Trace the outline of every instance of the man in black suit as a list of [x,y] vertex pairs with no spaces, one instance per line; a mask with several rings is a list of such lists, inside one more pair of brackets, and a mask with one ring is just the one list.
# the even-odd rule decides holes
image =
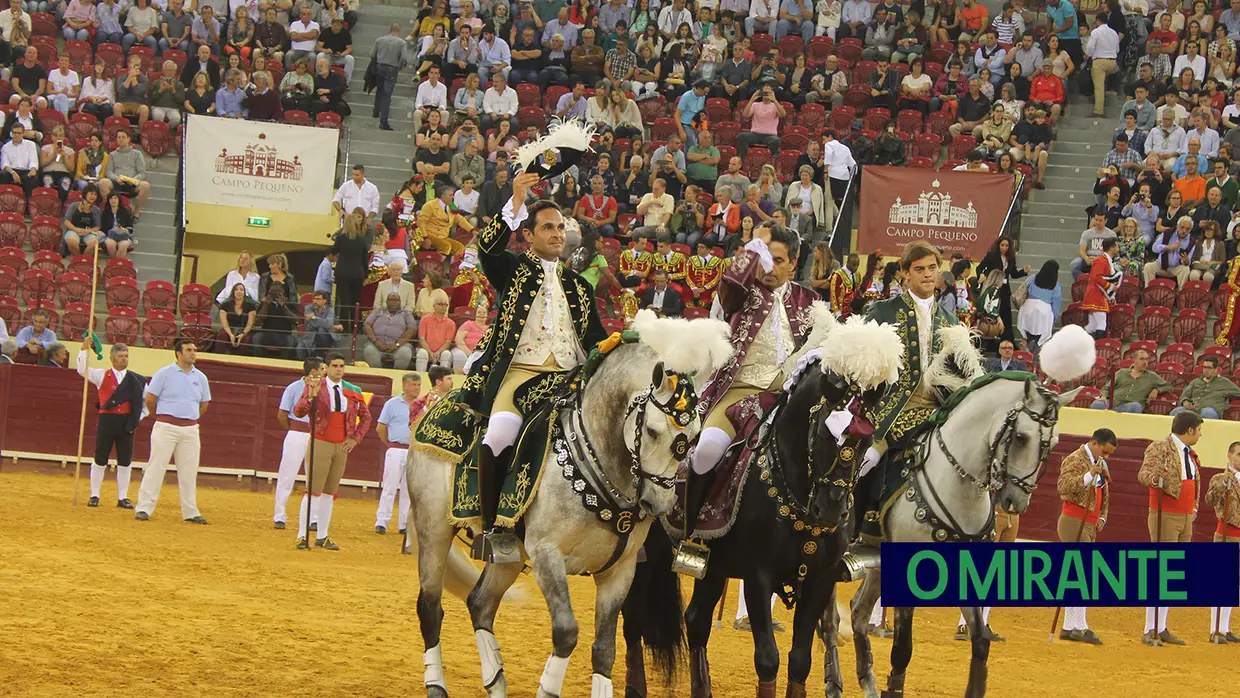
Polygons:
[[220,85],[220,69],[218,61],[211,58],[211,51],[209,46],[203,44],[198,47],[197,56],[187,61],[182,69],[181,80],[187,90],[192,89],[194,78],[199,71],[207,74],[211,90],[216,91]]
[[996,373],[1004,371],[1028,371],[1032,369],[1023,361],[1014,358],[1014,345],[1012,341],[1008,340],[1004,340],[1000,342],[998,352],[1000,357],[986,360],[984,367],[987,373]]
[[656,269],[651,272],[651,278],[653,285],[648,286],[642,294],[640,307],[652,309],[661,317],[678,317],[683,314],[684,304],[679,291],[668,286],[668,276],[666,270]]
[[94,349],[91,338],[88,334],[77,357],[77,371],[98,388],[97,407],[99,411],[94,458],[90,474],[91,496],[87,506],[98,507],[102,484],[110,456],[115,448],[117,467],[117,508],[134,509],[128,496],[135,432],[145,411],[143,400],[147,378],[128,369],[129,358],[127,345],[113,344],[110,351],[111,369],[87,369],[87,351]]

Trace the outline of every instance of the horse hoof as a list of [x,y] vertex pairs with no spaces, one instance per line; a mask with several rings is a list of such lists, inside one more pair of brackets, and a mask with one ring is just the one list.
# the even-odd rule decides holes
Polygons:
[[486,689],[488,698],[507,698],[507,688],[506,675],[501,671],[491,686]]
[[627,698],[646,698],[645,693],[638,691],[638,689],[632,686],[626,686],[624,697]]

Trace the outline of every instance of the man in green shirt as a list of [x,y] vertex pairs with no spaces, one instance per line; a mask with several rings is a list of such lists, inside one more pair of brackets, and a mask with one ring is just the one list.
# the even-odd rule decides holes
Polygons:
[[557,19],[560,8],[568,8],[568,4],[566,0],[534,0],[533,5],[534,12],[539,18],[543,24],[550,22]]
[[696,185],[705,192],[713,191],[715,182],[718,176],[717,168],[720,157],[720,152],[713,144],[713,137],[710,131],[704,129],[699,132],[697,145],[689,148],[686,152],[686,158],[687,162],[686,173],[689,183]]
[[1171,411],[1172,416],[1184,411],[1195,411],[1203,418],[1212,419],[1222,419],[1233,398],[1240,398],[1240,389],[1229,379],[1219,376],[1218,364],[1219,360],[1214,356],[1208,355],[1201,358],[1202,375],[1189,383],[1181,396],[1180,405]]
[[[1144,350],[1139,350],[1133,354],[1133,366],[1128,369],[1122,369],[1115,374],[1113,402],[1115,412],[1142,413],[1147,402],[1155,397],[1161,390],[1171,388],[1170,384],[1154,371],[1148,370],[1149,354]],[[1107,409],[1107,402],[1100,398],[1090,406],[1094,409]]]
[[1207,182],[1207,191],[1215,187],[1219,188],[1222,194],[1221,206],[1229,210],[1234,208],[1238,198],[1240,198],[1240,183],[1229,175],[1230,162],[1225,158],[1215,159],[1214,168],[1214,177]]

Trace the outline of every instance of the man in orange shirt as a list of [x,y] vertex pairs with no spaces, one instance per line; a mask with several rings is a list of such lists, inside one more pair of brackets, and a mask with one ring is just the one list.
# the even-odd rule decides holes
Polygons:
[[965,21],[965,32],[960,36],[961,40],[979,40],[982,31],[989,26],[989,16],[987,8],[975,0],[964,0],[964,6],[960,12]]
[[448,315],[448,301],[442,299],[435,302],[433,314],[425,316],[421,319],[418,331],[418,348],[416,354],[416,371],[426,372],[433,356],[435,364],[451,369],[452,365],[452,346],[456,331],[455,323]]
[[1185,161],[1186,175],[1175,180],[1173,188],[1182,194],[1184,208],[1192,209],[1204,202],[1206,195],[1206,179],[1198,173],[1198,163],[1196,159],[1190,158]]

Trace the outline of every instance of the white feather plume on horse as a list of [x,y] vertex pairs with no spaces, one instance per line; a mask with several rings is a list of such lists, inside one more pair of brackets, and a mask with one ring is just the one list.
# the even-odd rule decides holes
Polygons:
[[1078,325],[1066,325],[1058,331],[1043,345],[1039,355],[1039,365],[1050,380],[1061,383],[1066,383],[1081,377],[1094,368],[1096,358],[1095,341],[1084,328]]
[[730,341],[730,328],[726,322],[704,318],[690,320],[675,318],[661,318],[648,308],[638,311],[631,328],[640,335],[640,342],[650,347],[664,364],[665,370],[690,374],[698,386],[716,370],[725,366],[733,354],[734,348]]
[[939,329],[937,333],[940,349],[933,359],[930,366],[926,371],[926,378],[931,386],[944,388],[950,391],[969,385],[975,379],[985,373],[981,360],[981,352],[972,342],[973,332],[965,325],[953,325]]
[[894,326],[865,320],[858,316],[853,316],[842,324],[837,323],[830,333],[820,344],[822,369],[845,377],[851,382],[866,390],[872,389],[883,383],[893,383],[898,380],[905,353],[903,342]]

